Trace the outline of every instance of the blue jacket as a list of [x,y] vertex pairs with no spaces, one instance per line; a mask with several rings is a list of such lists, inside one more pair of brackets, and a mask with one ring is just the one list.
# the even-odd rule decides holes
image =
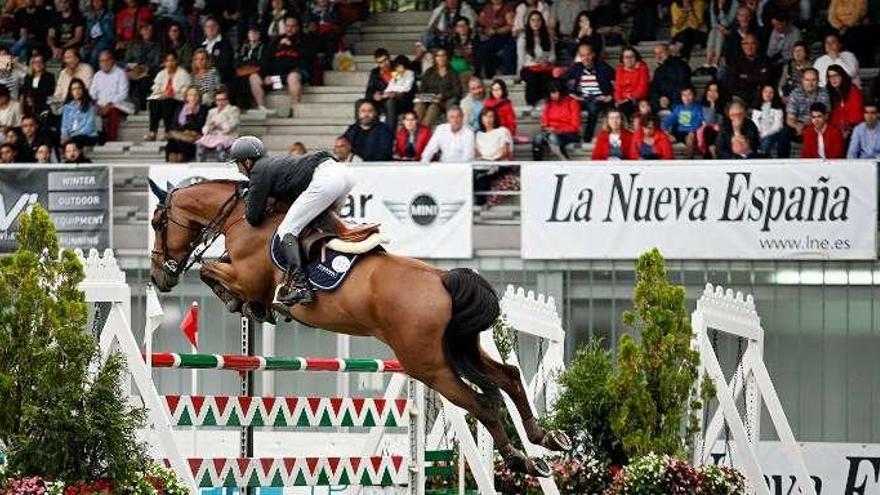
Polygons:
[[[613,82],[615,78],[615,73],[613,68],[608,64],[602,61],[596,60],[592,70],[595,74],[601,91],[603,95],[613,95]],[[579,88],[580,80],[584,72],[588,70],[582,62],[578,62],[569,68],[569,69],[561,78],[571,94],[581,96]]]
[[78,136],[84,136],[97,137],[98,133],[96,124],[97,120],[96,107],[94,104],[90,105],[87,110],[83,111],[80,103],[71,101],[64,105],[63,110],[61,126],[61,135],[62,139]]
[[694,102],[689,105],[679,104],[673,105],[672,111],[664,120],[661,127],[666,131],[689,132],[694,132],[702,125],[703,121],[702,106],[698,103]]

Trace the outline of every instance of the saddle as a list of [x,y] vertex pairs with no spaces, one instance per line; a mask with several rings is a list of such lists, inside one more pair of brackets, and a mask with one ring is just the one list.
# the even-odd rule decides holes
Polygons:
[[361,254],[371,251],[387,240],[380,232],[378,223],[362,223],[348,222],[337,215],[335,211],[326,210],[316,218],[304,229],[299,238],[302,250],[307,259],[312,259],[323,246],[337,252],[348,254]]

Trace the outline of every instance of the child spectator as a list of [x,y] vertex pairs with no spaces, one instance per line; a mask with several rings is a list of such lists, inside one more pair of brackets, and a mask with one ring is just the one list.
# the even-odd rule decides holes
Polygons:
[[685,157],[689,159],[693,158],[696,147],[696,133],[703,123],[702,106],[694,101],[695,97],[695,92],[693,87],[686,87],[681,92],[681,102],[673,105],[672,111],[664,120],[662,124],[663,130],[669,133],[674,137],[676,142],[685,143]]
[[541,13],[536,11],[529,15],[526,30],[517,38],[517,46],[519,69],[519,73],[526,86],[525,91],[526,104],[532,107],[545,97],[545,92],[547,85],[553,78],[553,70],[556,59],[555,51],[544,19]]
[[196,157],[196,143],[202,136],[202,131],[205,126],[207,112],[207,108],[202,102],[202,96],[196,86],[191,86],[186,89],[184,101],[175,114],[168,131],[168,140],[166,146],[166,162],[190,162]]
[[659,118],[654,114],[644,114],[639,117],[640,124],[639,128],[634,134],[631,144],[630,155],[633,159],[648,160],[671,160],[674,158],[672,144],[666,134],[660,131]]
[[632,47],[626,47],[621,51],[620,62],[615,71],[615,82],[614,97],[617,108],[626,116],[632,115],[636,111],[637,101],[648,98],[650,82],[650,75],[647,65],[642,60],[637,50]]
[[543,109],[541,120],[541,131],[533,137],[533,159],[539,161],[543,159],[544,146],[549,146],[551,152],[560,160],[567,160],[568,156],[565,150],[566,145],[577,142],[580,138],[580,105],[576,100],[569,96],[562,94],[558,84],[552,83],[549,90],[549,97]]
[[633,159],[630,154],[632,145],[633,133],[623,126],[623,117],[620,110],[612,109],[607,112],[605,120],[605,124],[597,137],[595,145],[593,149],[592,156],[592,160],[616,160]]
[[783,129],[784,113],[781,101],[772,84],[766,84],[761,88],[760,95],[761,101],[759,106],[752,110],[752,120],[756,125],[758,129],[760,138],[760,147],[757,151],[762,157],[772,157],[771,151],[775,146],[777,149],[777,157]]
[[810,124],[804,128],[803,137],[802,158],[838,159],[845,157],[844,138],[840,129],[833,125],[829,125],[827,109],[823,103],[814,103],[810,109]]
[[82,147],[95,145],[98,141],[97,116],[97,110],[83,81],[75,78],[70,85],[70,89],[63,110],[61,125],[61,142],[75,141]]
[[513,105],[509,98],[506,83],[500,79],[495,79],[490,86],[490,97],[484,102],[483,107],[495,110],[498,118],[498,123],[509,130],[512,136],[516,136],[517,126],[516,117]]
[[394,159],[401,161],[421,161],[422,154],[431,136],[431,130],[420,123],[417,116],[414,112],[410,111],[404,114],[402,124],[396,133],[394,152]]

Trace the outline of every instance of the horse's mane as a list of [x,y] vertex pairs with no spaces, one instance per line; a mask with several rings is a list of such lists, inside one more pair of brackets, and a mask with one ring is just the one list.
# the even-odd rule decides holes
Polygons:
[[229,185],[236,186],[246,181],[241,180],[231,179],[210,179],[192,183],[182,187],[176,188],[179,190],[192,188],[196,186],[208,185],[210,184]]

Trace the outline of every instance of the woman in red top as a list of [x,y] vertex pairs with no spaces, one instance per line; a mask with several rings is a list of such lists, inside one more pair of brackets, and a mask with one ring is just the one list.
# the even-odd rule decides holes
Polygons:
[[621,53],[620,64],[616,67],[615,74],[614,100],[618,108],[628,117],[636,111],[636,105],[639,100],[648,98],[649,94],[650,76],[647,64],[641,60],[640,55],[634,47],[625,47]]
[[404,114],[402,125],[397,130],[394,149],[394,159],[401,161],[420,161],[424,150],[431,136],[431,132],[429,128],[420,124],[417,115],[412,110]]
[[515,112],[513,105],[509,99],[506,83],[500,79],[495,79],[490,86],[490,97],[484,101],[484,108],[490,108],[495,111],[500,125],[507,128],[510,132],[512,136],[516,136],[517,125]]
[[659,119],[654,113],[640,116],[640,129],[636,131],[633,137],[630,148],[630,155],[631,159],[650,160],[672,160],[674,156],[671,142],[668,136],[660,130]]
[[541,120],[541,131],[533,137],[533,160],[542,161],[545,146],[550,148],[551,152],[560,160],[568,160],[568,155],[565,150],[566,145],[580,141],[580,103],[570,96],[562,94],[558,81],[549,85],[549,95],[543,110]]
[[831,106],[829,123],[841,129],[844,135],[848,136],[852,128],[862,122],[864,110],[863,96],[859,88],[853,84],[851,78],[844,68],[836,63],[827,68],[827,85]]
[[126,6],[116,14],[115,23],[115,30],[116,34],[115,39],[116,43],[115,47],[116,51],[125,51],[127,44],[135,39],[138,33],[137,28],[140,24],[148,24],[152,23],[152,14],[150,9],[145,6],[138,6],[138,0],[126,0]]
[[631,152],[631,146],[633,133],[623,126],[623,117],[620,110],[612,109],[607,112],[604,126],[597,138],[592,154],[592,160],[625,159],[632,159]]

